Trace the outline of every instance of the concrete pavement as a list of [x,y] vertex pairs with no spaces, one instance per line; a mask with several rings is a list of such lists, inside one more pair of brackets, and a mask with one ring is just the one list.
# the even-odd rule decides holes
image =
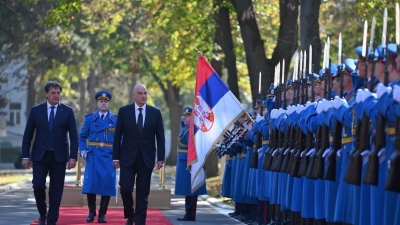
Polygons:
[[[177,221],[177,218],[182,217],[184,213],[184,196],[180,196],[174,195],[174,176],[166,176],[165,183],[167,187],[171,189],[171,209],[167,210],[160,210],[174,225],[198,224],[211,225],[220,224],[218,225],[233,224],[244,224],[229,217],[227,214],[233,211],[233,207],[219,202],[215,199],[207,195],[199,196],[197,211],[196,221],[192,222],[185,222]],[[28,224],[38,218],[38,215],[32,190],[31,179],[6,186],[0,186],[0,215],[0,224],[24,224]],[[65,180],[66,185],[71,184],[75,184],[75,170],[66,171],[67,173]],[[158,175],[154,173],[153,181],[158,182]],[[18,172],[29,172],[26,170],[21,170]],[[112,224],[110,220],[107,224]],[[81,210],[87,210],[85,207]],[[112,203],[110,202],[110,207]]]

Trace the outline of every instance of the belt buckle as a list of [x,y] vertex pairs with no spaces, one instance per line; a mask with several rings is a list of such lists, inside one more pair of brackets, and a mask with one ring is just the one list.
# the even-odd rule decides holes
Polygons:
[[99,142],[100,147],[104,147],[104,143],[103,142]]

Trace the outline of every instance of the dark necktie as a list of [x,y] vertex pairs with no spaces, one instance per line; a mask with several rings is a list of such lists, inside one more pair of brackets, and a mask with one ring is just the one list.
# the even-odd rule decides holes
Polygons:
[[102,120],[104,120],[104,114],[102,114],[101,117]]
[[49,125],[51,131],[53,127],[54,116],[54,112],[55,106],[51,106],[51,108],[50,106],[51,110],[49,118]]
[[139,112],[137,124],[138,130],[140,135],[142,133],[143,123],[143,119],[142,108],[139,108]]

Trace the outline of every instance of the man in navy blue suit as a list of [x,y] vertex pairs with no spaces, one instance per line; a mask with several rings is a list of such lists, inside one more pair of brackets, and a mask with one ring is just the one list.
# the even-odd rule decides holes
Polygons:
[[[135,222],[136,225],[140,225],[145,224],[148,205],[148,196],[150,191],[151,175],[154,167],[158,169],[162,168],[165,156],[165,140],[163,123],[161,111],[154,107],[146,104],[147,100],[147,88],[142,84],[136,84],[133,90],[133,96],[135,103],[123,107],[119,109],[113,144],[113,163],[116,168],[120,168],[120,191],[124,207],[124,216],[127,220],[125,225],[131,225]],[[136,206],[134,210],[133,206],[133,188],[136,181]],[[157,162],[155,163],[156,157],[157,153]]]
[[[68,106],[60,103],[60,96],[62,88],[56,81],[48,81],[45,87],[46,102],[32,107],[26,125],[22,143],[22,165],[27,169],[33,166],[33,177],[32,181],[36,205],[40,215],[38,225],[44,225],[47,218],[47,225],[55,225],[58,219],[60,203],[62,198],[66,168],[67,163],[67,169],[74,168],[76,164],[78,145],[78,136],[75,118],[73,110]],[[49,208],[47,212],[46,195],[46,179],[48,173],[50,177],[49,198]],[[69,135],[69,143],[68,140],[68,133]]]

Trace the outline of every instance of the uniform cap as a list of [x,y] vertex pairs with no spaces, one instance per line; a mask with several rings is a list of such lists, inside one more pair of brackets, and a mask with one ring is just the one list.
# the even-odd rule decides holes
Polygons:
[[185,107],[183,113],[183,115],[191,115],[192,111],[192,108],[190,107]]
[[110,101],[112,98],[112,94],[110,92],[103,90],[100,91],[95,94],[95,100],[105,100]]

